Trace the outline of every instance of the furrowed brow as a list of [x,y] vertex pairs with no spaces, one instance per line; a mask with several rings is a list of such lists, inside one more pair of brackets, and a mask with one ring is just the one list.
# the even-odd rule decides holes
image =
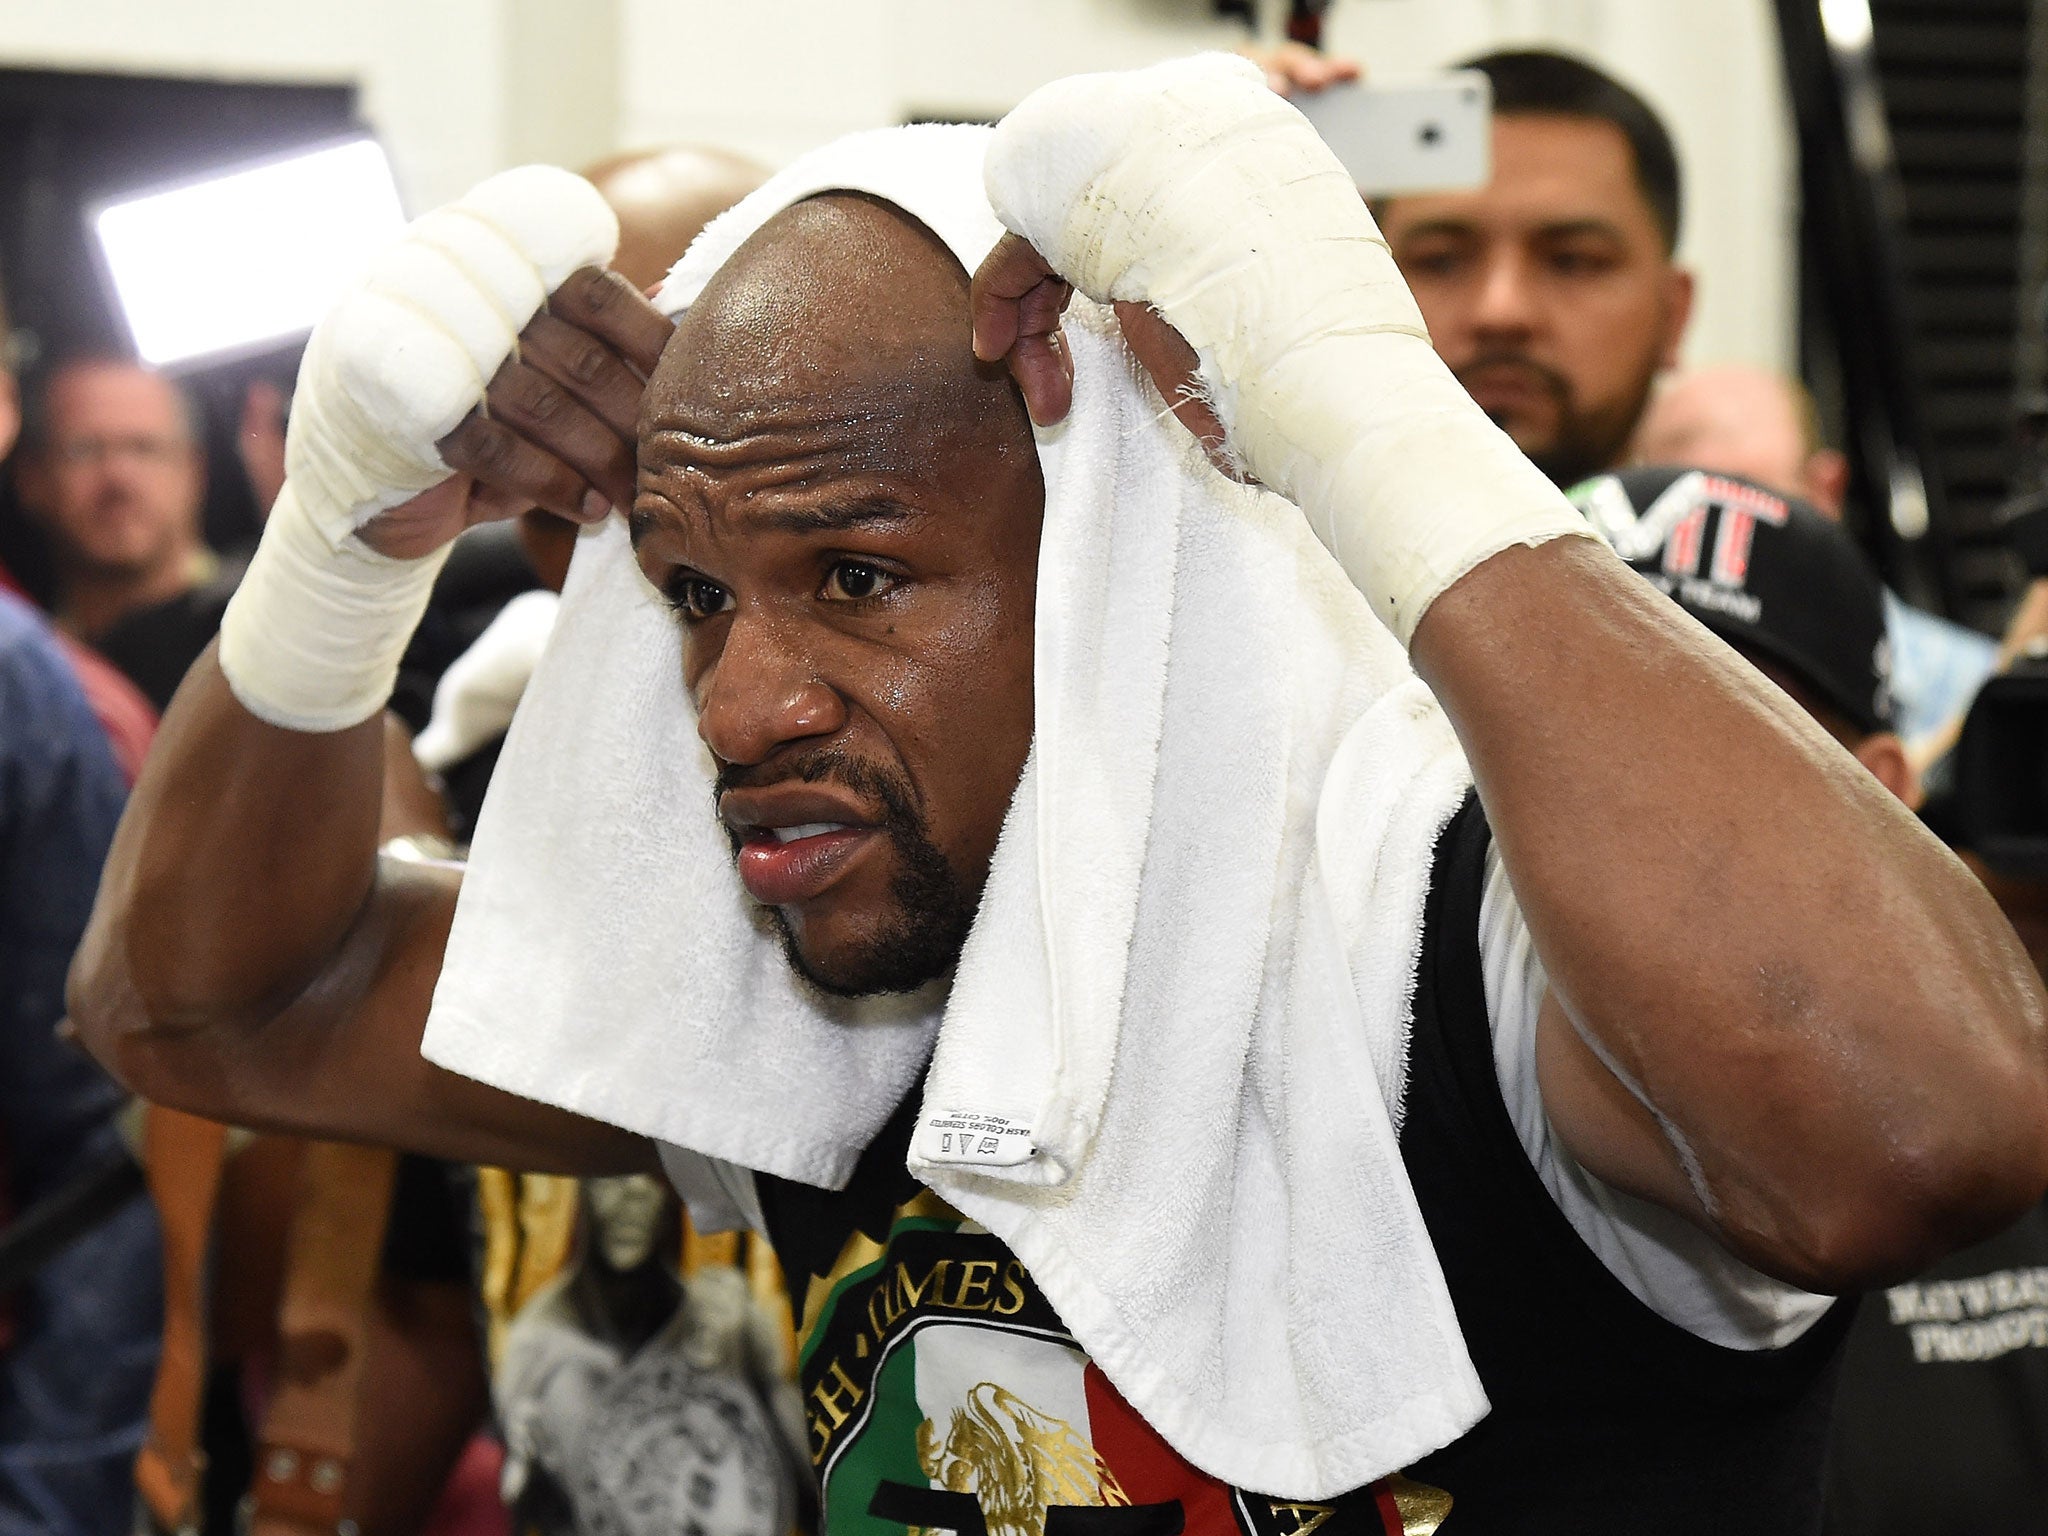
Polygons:
[[1593,217],[1586,217],[1546,224],[1541,227],[1540,233],[1544,239],[1563,240],[1589,237],[1620,241],[1624,238],[1620,228],[1610,221]]
[[861,497],[807,508],[780,508],[750,515],[747,522],[762,529],[796,534],[838,532],[867,527],[894,525],[912,521],[923,514],[887,497]]

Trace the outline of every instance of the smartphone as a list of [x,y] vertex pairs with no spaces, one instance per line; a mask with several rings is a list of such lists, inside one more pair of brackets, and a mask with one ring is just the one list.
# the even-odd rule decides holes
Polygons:
[[1323,137],[1367,197],[1476,188],[1485,185],[1491,174],[1491,83],[1479,70],[1462,70],[1415,80],[1338,84],[1317,93],[1296,95],[1294,102]]

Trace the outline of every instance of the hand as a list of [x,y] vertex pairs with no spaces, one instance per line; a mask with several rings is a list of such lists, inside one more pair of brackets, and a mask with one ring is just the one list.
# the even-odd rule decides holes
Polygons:
[[[1028,242],[1012,232],[1001,239],[974,275],[971,298],[975,353],[983,361],[1005,360],[1020,388],[1033,421],[1042,426],[1054,425],[1069,413],[1072,394],[1072,361],[1060,329],[1060,319],[1073,290]],[[1114,307],[1124,338],[1176,416],[1224,472],[1237,473],[1224,451],[1224,428],[1195,388],[1196,352],[1151,305],[1118,302]]]
[[1270,49],[1246,46],[1237,51],[1263,70],[1270,88],[1283,97],[1291,98],[1298,93],[1314,94],[1334,84],[1361,79],[1364,72],[1358,61],[1342,56],[1327,56],[1301,43],[1289,41]]
[[362,528],[363,540],[382,554],[405,559],[429,553],[475,523],[514,516],[536,506],[579,523],[594,522],[634,497],[637,422],[642,392],[674,326],[624,279],[596,268],[583,268],[566,279],[521,334],[520,348],[493,376],[482,411],[473,412],[439,443],[443,459],[457,475],[380,515]]

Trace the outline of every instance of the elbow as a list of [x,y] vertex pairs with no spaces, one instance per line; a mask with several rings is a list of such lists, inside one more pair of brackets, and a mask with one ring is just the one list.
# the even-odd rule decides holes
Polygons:
[[1776,1233],[1794,1240],[1765,1247],[1783,1262],[1761,1266],[1817,1291],[1837,1293],[1873,1288],[1913,1276],[1954,1252],[1998,1233],[2041,1202],[2048,1189],[2048,997],[2031,965],[2021,958],[1963,973],[1932,966],[1923,974],[1939,981],[1867,1001],[1869,1024],[1849,1036],[1881,1042],[1881,1050],[1830,1053],[1825,1066],[1808,1078],[1807,1110],[1792,1137],[1797,1168],[1778,1187]]
[[173,967],[146,978],[133,962],[122,916],[103,896],[73,958],[66,985],[66,1016],[79,1043],[128,1091],[148,1101],[220,1118],[225,1105],[195,1085],[217,1074],[193,1072],[196,1061],[218,1050],[222,1028],[234,1015],[203,977]]
[[113,931],[116,925],[103,908],[97,911],[73,959],[66,985],[66,1017],[77,1040],[127,1091],[153,1102],[165,1101],[165,1087],[154,1068],[163,1058],[157,1046],[177,1033],[156,1016],[135,983]]
[[1921,1273],[1947,1255],[1997,1234],[2042,1201],[2048,1190],[2048,1077],[2006,1086],[1987,1101],[1958,1105],[1907,1128],[1891,1123],[1833,1170],[1823,1189],[1811,1189],[1796,1218],[1778,1227],[1764,1267],[1810,1290],[1837,1295],[1887,1285]]
[[121,883],[111,865],[68,977],[67,1007],[87,1046],[113,1069],[109,1055],[130,1044],[160,1044],[204,1032],[248,1030],[276,1015],[303,982],[257,963],[245,931],[230,931],[208,908],[185,899],[177,887],[157,891],[143,875]]

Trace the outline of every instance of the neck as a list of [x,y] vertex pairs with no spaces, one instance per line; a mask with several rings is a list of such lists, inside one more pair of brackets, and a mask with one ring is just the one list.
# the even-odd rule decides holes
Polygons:
[[78,639],[91,643],[103,637],[119,620],[133,612],[168,601],[197,584],[200,577],[200,557],[198,551],[186,547],[174,557],[142,571],[74,570],[66,573],[62,602],[56,617],[59,626]]

